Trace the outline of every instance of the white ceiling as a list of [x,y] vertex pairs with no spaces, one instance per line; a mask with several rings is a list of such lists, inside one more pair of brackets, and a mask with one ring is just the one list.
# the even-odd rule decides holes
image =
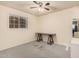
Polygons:
[[44,11],[39,11],[38,8],[32,9],[30,9],[30,7],[37,6],[37,7],[39,6],[34,3],[32,2],[34,1],[3,1],[5,2],[1,1],[0,0],[0,4],[5,6],[17,9],[25,12],[30,13],[34,15],[39,16],[51,13],[52,12],[60,11],[61,10],[69,8],[76,6],[78,6],[79,5],[79,1],[42,1],[43,3],[50,2],[50,7],[49,5],[50,11],[42,10]]

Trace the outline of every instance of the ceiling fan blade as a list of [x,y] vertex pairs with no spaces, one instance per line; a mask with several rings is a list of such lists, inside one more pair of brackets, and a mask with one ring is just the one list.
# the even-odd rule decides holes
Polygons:
[[51,9],[47,8],[43,8],[49,11]]
[[44,4],[47,6],[51,4],[49,3]]
[[30,7],[31,9],[36,8],[38,7]]
[[40,3],[36,1],[32,1],[36,4],[38,4]]

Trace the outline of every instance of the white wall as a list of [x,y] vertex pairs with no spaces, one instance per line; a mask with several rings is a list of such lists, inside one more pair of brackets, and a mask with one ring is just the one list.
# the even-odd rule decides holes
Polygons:
[[[36,16],[28,14],[29,13],[22,12],[15,9],[10,8],[2,6],[0,6],[0,50],[1,50],[15,46],[26,43],[27,42],[29,42],[35,40],[34,37],[35,33],[37,30],[37,20]],[[16,15],[23,16],[27,18],[28,16],[28,28],[24,29],[19,28],[21,29],[10,29],[9,26],[9,15],[11,14]]]
[[41,27],[39,32],[52,33],[56,33],[57,39],[54,41],[58,44],[69,45],[70,43],[70,41],[72,37],[72,28],[71,24],[72,26],[73,12],[73,8],[69,8],[71,9],[66,9],[62,11],[57,12],[46,15],[42,16],[40,16],[40,22],[41,26],[40,24]]

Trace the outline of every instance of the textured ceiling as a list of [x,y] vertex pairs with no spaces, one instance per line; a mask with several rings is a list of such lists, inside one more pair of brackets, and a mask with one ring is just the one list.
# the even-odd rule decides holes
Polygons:
[[49,13],[58,11],[69,8],[76,6],[78,6],[79,5],[79,1],[41,1],[45,4],[47,2],[49,2],[51,4],[47,7],[50,8],[50,11],[48,11],[44,9],[43,11],[39,11],[38,8],[31,9],[30,7],[35,7],[33,6],[37,7],[39,6],[34,3],[32,2],[34,1],[3,1],[5,2],[1,1],[0,0],[0,5],[2,5],[13,8],[26,12],[37,16],[46,15],[44,14],[49,14]]

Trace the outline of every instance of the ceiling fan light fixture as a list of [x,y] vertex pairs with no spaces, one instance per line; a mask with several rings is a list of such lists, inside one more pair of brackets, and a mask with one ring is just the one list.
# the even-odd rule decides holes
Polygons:
[[39,6],[38,10],[41,11],[41,8]]
[[42,12],[44,11],[44,9],[40,7],[37,9]]

